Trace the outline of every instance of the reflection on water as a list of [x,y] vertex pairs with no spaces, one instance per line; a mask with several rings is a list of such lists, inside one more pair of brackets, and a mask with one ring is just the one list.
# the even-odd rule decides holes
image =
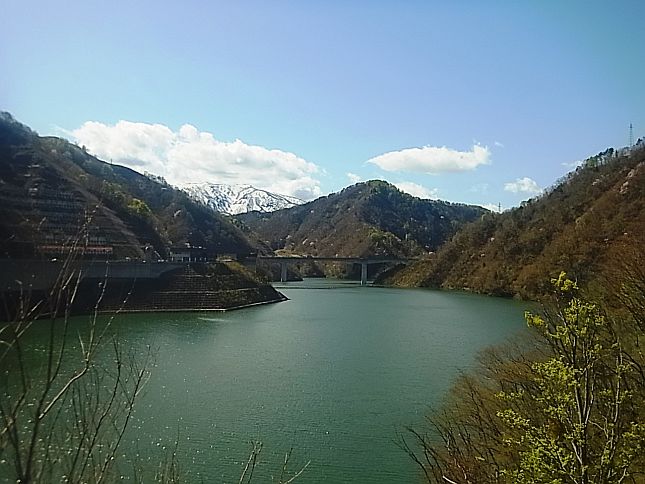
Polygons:
[[282,282],[273,284],[275,288],[281,291],[284,289],[288,290],[299,289],[336,289],[350,287],[362,287],[360,281],[336,279],[314,278],[309,278],[302,281],[292,282]]
[[[477,351],[523,329],[523,304],[515,301],[448,292],[364,287],[352,281],[309,280],[277,286],[290,300],[277,304],[224,313],[172,313],[120,315],[115,326],[124,344],[143,353],[149,344],[157,354],[152,376],[140,400],[122,449],[126,459],[147,467],[149,477],[157,470],[160,457],[179,438],[178,453],[180,468],[187,482],[237,482],[248,454],[250,441],[261,440],[264,445],[256,476],[259,482],[266,482],[279,473],[284,454],[293,446],[292,468],[312,460],[298,483],[332,482],[393,483],[413,482],[418,476],[416,468],[394,442],[397,429],[420,423],[429,405],[438,403],[461,368],[471,366]],[[121,470],[125,476],[131,473],[127,465]]]

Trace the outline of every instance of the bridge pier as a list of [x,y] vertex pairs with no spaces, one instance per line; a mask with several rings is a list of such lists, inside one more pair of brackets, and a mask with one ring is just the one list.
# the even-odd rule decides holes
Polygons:
[[348,272],[354,264],[361,264],[361,285],[367,285],[368,269],[368,264],[395,264],[406,263],[413,259],[378,257],[371,258],[365,257],[352,257],[334,256],[332,257],[318,256],[261,256],[256,256],[256,266],[259,261],[266,261],[271,264],[280,263],[280,282],[287,282],[287,267],[288,263],[298,263],[319,261],[326,262],[346,263]]

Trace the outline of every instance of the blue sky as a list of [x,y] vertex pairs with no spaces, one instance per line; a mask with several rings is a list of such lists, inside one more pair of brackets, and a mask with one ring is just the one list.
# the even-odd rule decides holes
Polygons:
[[54,2],[5,0],[0,18],[0,107],[42,134],[66,136],[105,158],[165,176],[172,182],[245,182],[307,198],[338,190],[357,179],[383,178],[411,192],[465,203],[516,205],[567,172],[572,163],[603,150],[628,144],[628,124],[633,122],[635,138],[645,135],[645,2],[639,1],[320,1],[182,1],[78,1]]

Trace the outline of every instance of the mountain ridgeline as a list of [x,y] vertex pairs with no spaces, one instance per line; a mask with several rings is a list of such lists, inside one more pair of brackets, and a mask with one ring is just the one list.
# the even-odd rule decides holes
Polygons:
[[256,188],[250,185],[234,185],[205,182],[207,183],[194,183],[185,185],[181,188],[192,198],[218,212],[233,215],[251,211],[268,212],[291,207],[304,203],[304,201],[294,197],[279,194]]
[[[304,204],[267,213],[255,211],[230,217],[216,212],[206,201],[200,203],[155,175],[142,175],[128,168],[101,161],[82,148],[56,137],[41,137],[5,113],[0,113],[0,257],[52,259],[62,252],[89,220],[85,243],[95,256],[111,259],[167,259],[173,247],[202,247],[210,258],[219,254],[271,253],[333,257],[339,256],[420,258],[413,264],[388,270],[377,278],[377,284],[465,289],[488,294],[536,298],[548,291],[548,281],[562,270],[581,282],[594,282],[627,251],[642,251],[645,240],[645,144],[641,141],[632,149],[608,150],[590,158],[543,194],[499,215],[476,206],[421,199],[405,194],[387,182],[377,180],[355,184],[341,191]],[[251,201],[261,199],[253,190],[244,192]],[[310,266],[310,274],[335,273]]]
[[[40,137],[6,113],[0,113],[0,277],[0,321],[11,321],[22,317],[26,308],[34,318],[62,312],[61,299],[72,314],[82,314],[94,311],[99,300],[101,311],[176,311],[226,309],[282,301],[286,298],[240,265],[230,260],[231,254],[242,255],[267,249],[255,246],[228,218],[193,200],[158,177],[142,175],[125,167],[105,163],[65,140],[52,137]],[[64,297],[58,284],[72,273],[79,281],[74,290],[76,297],[68,299]],[[227,262],[213,262],[214,257],[225,254]],[[27,299],[22,295],[25,287],[29,292]]]
[[405,194],[387,182],[376,180],[353,185],[341,191],[305,204],[267,214],[254,212],[236,216],[261,242],[270,245],[272,249],[299,255],[326,256],[378,256],[409,257],[422,256],[435,250],[464,224],[484,216],[488,211],[480,207],[421,199]]
[[160,178],[142,175],[128,168],[103,162],[79,147],[60,138],[39,136],[6,113],[0,113],[0,256],[27,257],[52,255],[78,233],[79,226],[90,220],[88,243],[97,252],[109,250],[110,258],[144,259],[153,257],[166,258],[170,247],[189,245],[203,247],[208,254],[257,252],[258,248],[227,218],[192,200],[183,192],[172,187]]
[[520,207],[500,214],[490,213],[459,231],[430,259],[390,271],[379,279],[378,283],[402,286],[422,286],[469,290],[490,294],[536,298],[549,291],[548,281],[562,270],[582,283],[593,283],[620,261],[623,254],[642,252],[645,242],[645,145],[640,141],[635,147],[617,151],[610,149],[586,160],[584,164],[560,180],[542,195],[522,203]]

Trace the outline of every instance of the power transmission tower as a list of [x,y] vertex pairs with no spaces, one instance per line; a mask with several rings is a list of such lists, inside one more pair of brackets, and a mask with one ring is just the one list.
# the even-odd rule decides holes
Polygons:
[[633,147],[634,143],[633,134],[633,127],[632,123],[630,123],[629,128],[629,146],[630,148]]

